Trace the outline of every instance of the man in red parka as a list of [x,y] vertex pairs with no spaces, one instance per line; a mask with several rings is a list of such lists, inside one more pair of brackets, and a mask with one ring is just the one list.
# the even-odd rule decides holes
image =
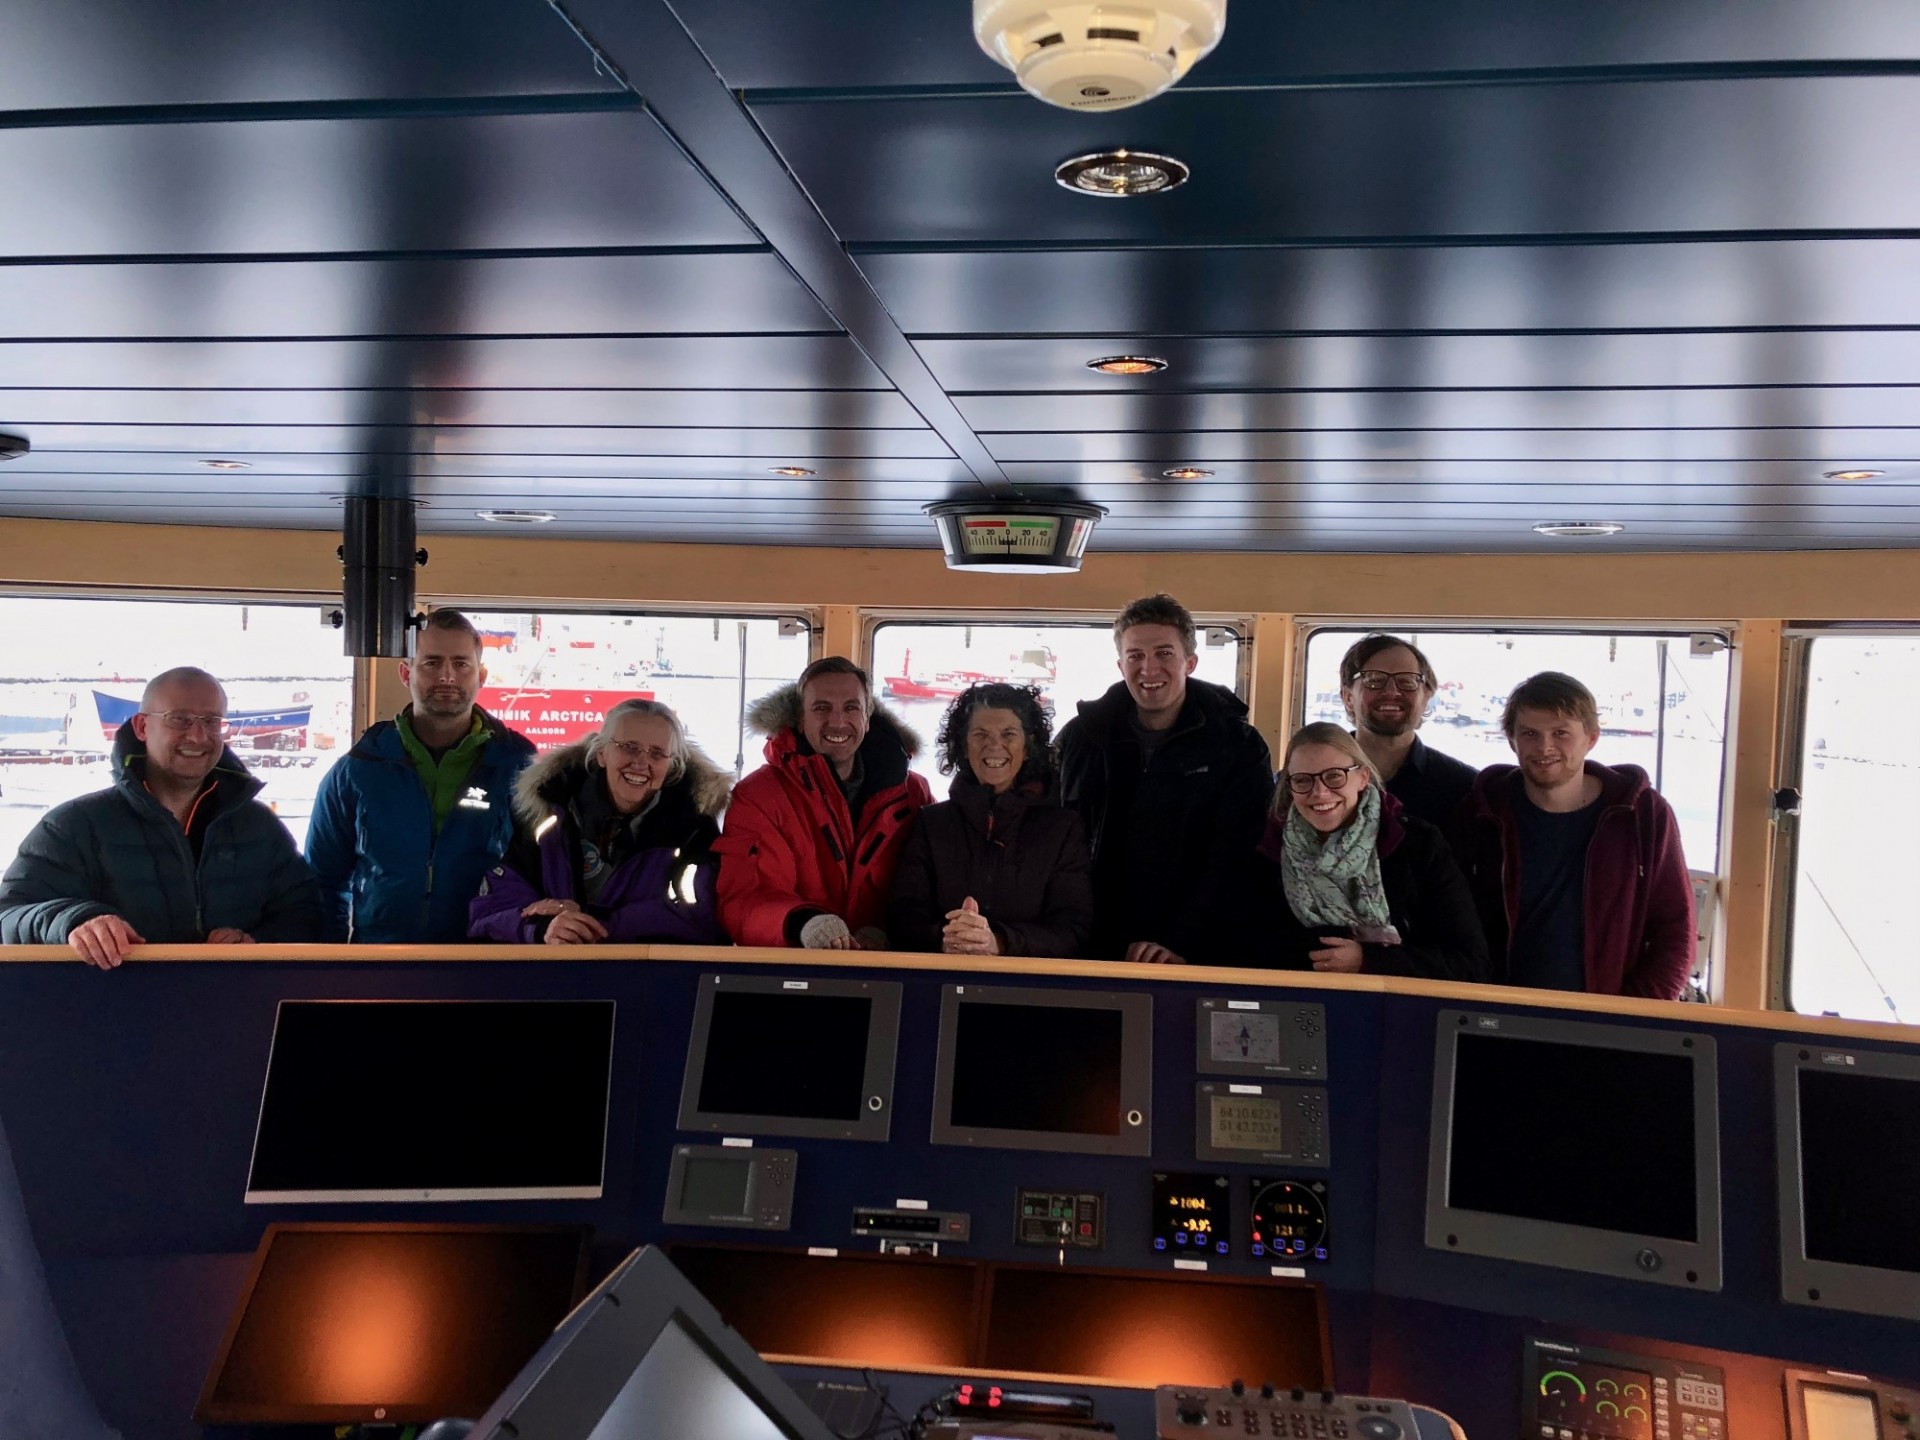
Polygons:
[[874,704],[866,671],[844,657],[826,657],[808,666],[797,683],[760,699],[748,713],[754,730],[768,735],[765,766],[736,785],[716,850],[721,858],[718,892],[721,923],[738,945],[845,949],[886,949],[883,916],[896,860],[918,809],[932,801],[928,783],[907,768],[920,742],[891,712]]

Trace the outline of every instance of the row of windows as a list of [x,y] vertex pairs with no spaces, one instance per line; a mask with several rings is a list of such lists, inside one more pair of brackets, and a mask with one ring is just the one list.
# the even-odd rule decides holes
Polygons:
[[[353,667],[311,606],[230,602],[0,597],[0,624],[12,639],[0,668],[0,864],[48,806],[107,784],[110,736],[149,675],[176,664],[200,664],[228,687],[237,750],[266,785],[262,796],[302,842],[321,776],[353,741]],[[1920,795],[1920,770],[1879,717],[1915,713],[1902,699],[1920,684],[1920,638],[1831,635],[1801,638],[1802,712],[1799,782],[1805,797],[1787,873],[1788,1004],[1798,1011],[1877,1019],[1920,1018],[1920,963],[1908,938],[1899,884],[1920,859],[1920,832],[1880,823]],[[1428,744],[1478,767],[1510,758],[1498,721],[1505,696],[1520,679],[1547,668],[1576,674],[1597,696],[1603,735],[1595,759],[1643,766],[1678,813],[1689,864],[1698,871],[1720,868],[1730,666],[1725,641],[1710,634],[1389,627],[1423,647],[1441,679],[1422,734]],[[581,739],[614,702],[649,695],[672,705],[710,758],[742,775],[763,762],[746,713],[755,699],[797,675],[813,652],[806,626],[767,616],[595,614],[473,610],[489,671],[481,702],[545,748]],[[950,696],[981,679],[1008,679],[1040,685],[1062,722],[1117,680],[1110,628],[1097,621],[1004,624],[887,620],[873,626],[867,657],[878,693],[929,743]],[[1363,629],[1322,626],[1305,637],[1298,720],[1342,720],[1338,659]],[[1243,635],[1224,625],[1206,630],[1196,676],[1244,692]],[[914,766],[943,792],[930,742]]]

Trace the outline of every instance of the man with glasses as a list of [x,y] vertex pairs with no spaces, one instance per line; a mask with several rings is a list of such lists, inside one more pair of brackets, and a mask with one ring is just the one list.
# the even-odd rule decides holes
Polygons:
[[1475,782],[1476,769],[1455,758],[1425,746],[1417,734],[1438,683],[1428,658],[1415,646],[1392,635],[1374,633],[1354,642],[1340,663],[1341,695],[1356,738],[1384,782],[1384,788],[1410,814],[1444,830]]
[[414,944],[459,942],[467,938],[470,906],[487,872],[500,863],[513,835],[512,797],[515,779],[536,753],[532,744],[474,703],[487,674],[479,634],[467,617],[452,608],[432,610],[418,632],[413,657],[397,667],[412,700],[392,721],[373,724],[321,783],[308,836],[307,857],[320,880],[333,938],[363,943]]
[[117,730],[112,753],[113,786],[56,806],[26,836],[0,884],[0,944],[69,944],[80,958],[104,970],[117,967],[134,944],[309,942],[321,939],[323,915],[316,881],[278,818],[256,796],[262,787],[227,747],[226,694],[213,675],[182,666],[157,676],[146,687],[139,712]]

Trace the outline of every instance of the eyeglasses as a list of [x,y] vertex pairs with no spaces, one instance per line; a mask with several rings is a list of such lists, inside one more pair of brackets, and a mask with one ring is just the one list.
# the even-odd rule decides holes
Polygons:
[[1370,669],[1360,671],[1355,677],[1355,683],[1367,690],[1376,692],[1386,689],[1390,684],[1402,694],[1414,694],[1426,684],[1424,675],[1419,672],[1388,672]]
[[184,735],[197,729],[205,731],[216,738],[228,738],[233,732],[233,727],[224,716],[177,710],[161,712],[140,712],[159,723],[171,732]]
[[1288,773],[1286,779],[1289,789],[1295,794],[1306,795],[1311,793],[1317,781],[1331,791],[1338,792],[1345,788],[1349,775],[1363,766],[1357,762],[1351,765],[1317,772],[1299,773]]
[[604,748],[617,752],[626,762],[635,762],[645,758],[656,764],[665,764],[672,758],[669,752],[659,747],[647,747],[638,742],[613,740],[605,742]]

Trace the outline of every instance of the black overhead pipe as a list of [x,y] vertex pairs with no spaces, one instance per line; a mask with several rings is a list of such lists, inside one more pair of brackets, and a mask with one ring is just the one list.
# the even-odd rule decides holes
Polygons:
[[372,496],[347,496],[344,501],[344,542],[338,551],[343,567],[345,654],[356,657],[406,657],[410,654],[409,632],[414,622],[414,570],[427,562],[427,551],[416,548],[415,514],[412,499]]

